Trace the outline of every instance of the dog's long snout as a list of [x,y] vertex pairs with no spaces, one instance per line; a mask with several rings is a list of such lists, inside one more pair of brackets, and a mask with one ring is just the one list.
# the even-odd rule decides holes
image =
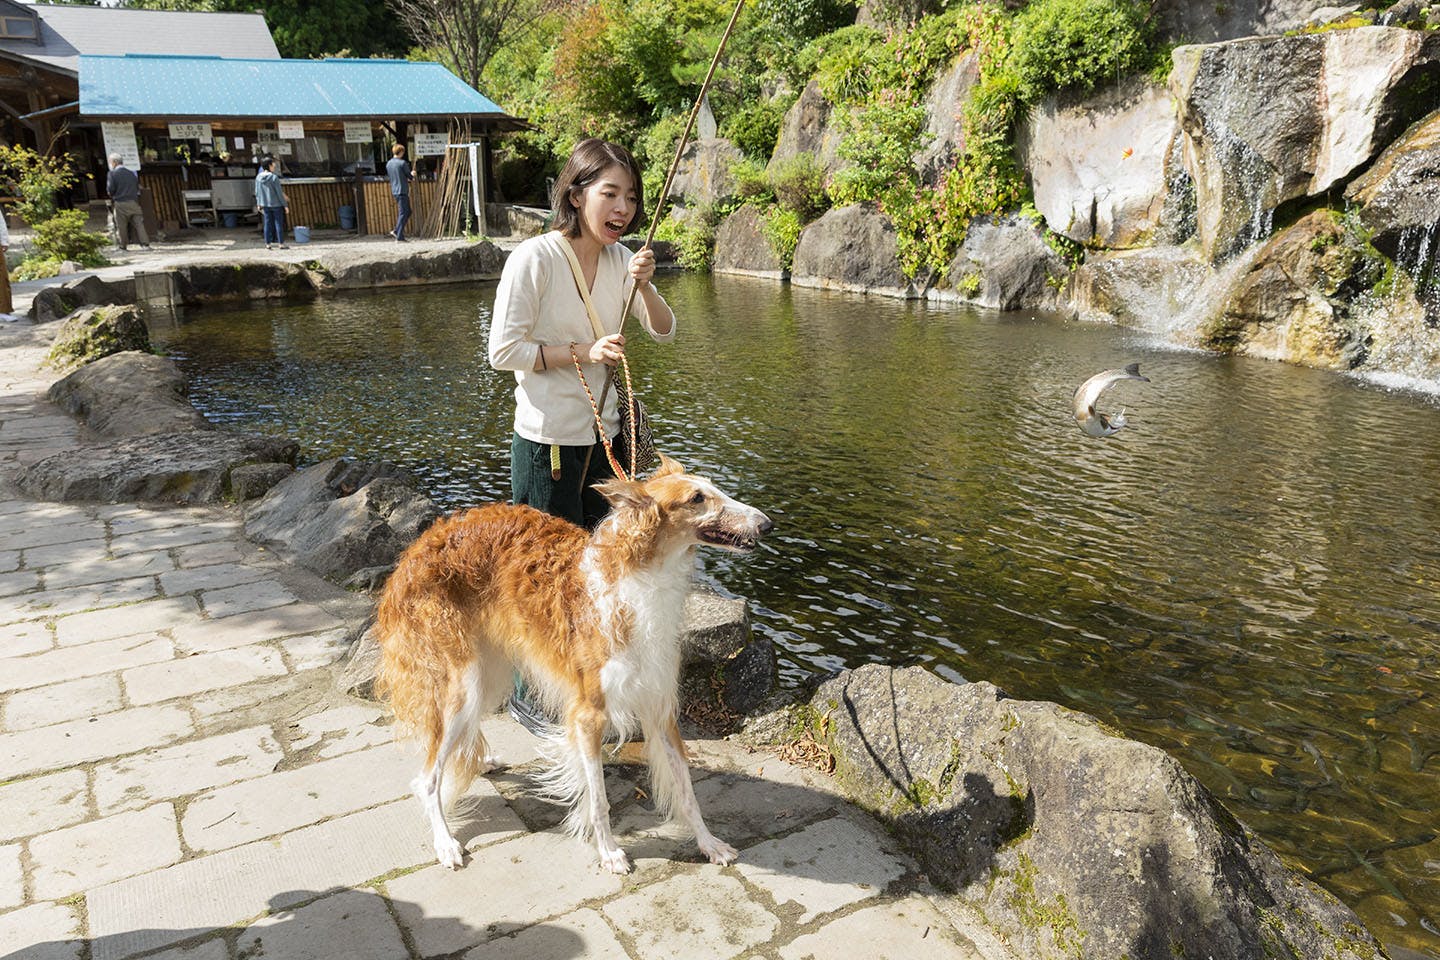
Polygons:
[[766,514],[760,513],[760,521],[757,528],[760,535],[765,536],[769,534],[774,528],[774,523]]

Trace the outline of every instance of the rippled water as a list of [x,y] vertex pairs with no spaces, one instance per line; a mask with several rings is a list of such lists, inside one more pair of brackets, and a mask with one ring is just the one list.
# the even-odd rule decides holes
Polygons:
[[[925,664],[945,676],[991,680],[1016,697],[1053,700],[1086,711],[1170,752],[1288,859],[1352,905],[1397,955],[1440,957],[1440,846],[1434,809],[1440,794],[1440,593],[1440,413],[1435,400],[1287,365],[1174,351],[1115,328],[800,290],[757,280],[671,276],[662,283],[683,324],[677,345],[634,344],[632,364],[664,449],[776,519],[778,531],[758,554],[707,556],[707,577],[751,601],[756,627],[778,642],[786,677],[873,661]],[[309,460],[344,454],[389,458],[410,467],[437,499],[452,507],[507,497],[511,381],[485,364],[485,325],[494,285],[202,314],[156,334],[190,374],[197,403],[214,420],[298,438]],[[1129,428],[1108,442],[1085,438],[1067,418],[1072,389],[1095,371],[1138,359],[1152,383],[1120,385],[1105,400],[1128,406]]]

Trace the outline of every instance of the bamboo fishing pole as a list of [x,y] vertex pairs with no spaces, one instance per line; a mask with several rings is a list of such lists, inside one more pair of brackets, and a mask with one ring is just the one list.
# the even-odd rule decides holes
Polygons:
[[[744,0],[737,0],[734,10],[717,47],[676,148],[675,154],[666,176],[646,239],[641,249],[650,249],[663,214],[668,195],[688,140],[723,52],[744,4]],[[638,289],[636,284],[631,289],[622,311],[620,326],[622,332]]]

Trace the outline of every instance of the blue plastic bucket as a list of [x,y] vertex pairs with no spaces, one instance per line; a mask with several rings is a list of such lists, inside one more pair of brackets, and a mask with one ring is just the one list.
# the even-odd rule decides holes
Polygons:
[[339,225],[341,229],[351,230],[356,228],[356,208],[352,205],[343,205],[338,208],[338,215]]
[[294,241],[298,244],[308,243],[310,240],[310,228],[307,226],[296,226],[294,229]]
[[222,214],[223,227],[232,229],[239,226],[239,214],[234,212],[226,212]]

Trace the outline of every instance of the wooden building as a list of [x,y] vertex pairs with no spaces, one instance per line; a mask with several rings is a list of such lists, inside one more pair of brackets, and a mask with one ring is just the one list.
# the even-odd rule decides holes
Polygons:
[[76,122],[81,55],[160,54],[279,59],[279,54],[262,15],[255,13],[198,13],[77,5],[31,4],[0,0],[0,142],[24,144],[44,152],[70,153],[78,159],[83,177],[76,201],[99,198],[105,166],[98,127]]
[[465,190],[461,205],[480,211],[493,192],[490,153],[493,135],[525,126],[437,63],[384,60],[329,59],[325,60],[129,55],[80,57],[78,122],[102,127],[107,152],[120,152],[138,169],[161,226],[234,224],[253,212],[253,180],[262,157],[277,158],[291,209],[290,222],[315,227],[344,226],[348,207],[360,232],[383,235],[393,226],[395,205],[382,171],[392,143],[404,143],[418,176],[411,188],[416,215],[411,228],[417,237],[448,232],[439,217],[442,190]]

